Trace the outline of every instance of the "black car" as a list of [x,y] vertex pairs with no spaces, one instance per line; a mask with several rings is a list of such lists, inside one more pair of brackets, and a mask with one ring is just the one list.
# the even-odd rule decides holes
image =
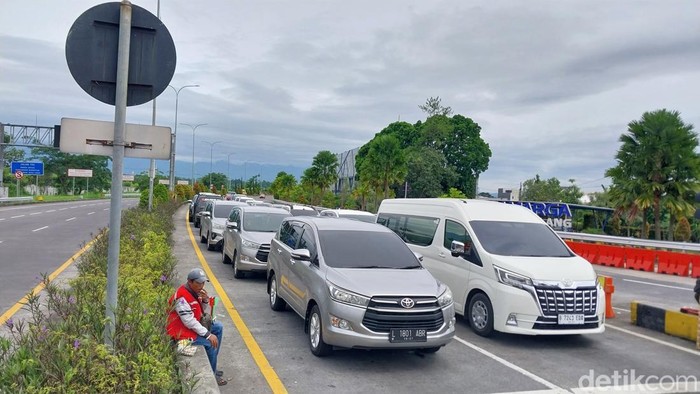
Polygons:
[[221,200],[223,196],[213,193],[209,193],[203,192],[195,195],[192,199],[189,210],[189,221],[195,223],[195,227],[198,227],[200,222],[196,218],[197,213],[202,211],[206,205],[205,201],[213,199]]

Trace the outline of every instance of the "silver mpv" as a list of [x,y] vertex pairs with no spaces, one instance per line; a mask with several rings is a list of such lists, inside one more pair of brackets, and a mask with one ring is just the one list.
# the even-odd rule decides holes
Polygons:
[[438,281],[420,264],[419,259],[395,233],[383,226],[349,219],[299,216],[284,219],[279,231],[272,240],[268,259],[267,288],[271,309],[282,312],[287,304],[305,320],[305,330],[308,334],[311,352],[318,357],[332,353],[333,347],[371,349],[397,349],[416,350],[422,353],[434,353],[451,340],[455,332],[455,315],[451,292],[447,286]]

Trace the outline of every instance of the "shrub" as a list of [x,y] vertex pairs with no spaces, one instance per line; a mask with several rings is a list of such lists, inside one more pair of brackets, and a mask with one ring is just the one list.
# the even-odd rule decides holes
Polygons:
[[175,351],[165,331],[169,297],[175,290],[169,279],[173,275],[176,262],[171,253],[170,242],[173,226],[172,217],[176,204],[165,201],[150,212],[139,208],[126,211],[123,216],[121,231],[116,325],[111,350],[103,342],[103,333],[106,322],[104,307],[105,303],[108,239],[104,228],[90,250],[83,255],[77,265],[79,275],[71,280],[68,288],[57,287],[44,276],[46,302],[42,305],[37,295],[30,295],[27,307],[31,313],[31,321],[6,322],[12,338],[0,338],[0,392],[21,392],[44,393],[62,392],[137,393],[177,393],[182,391]]

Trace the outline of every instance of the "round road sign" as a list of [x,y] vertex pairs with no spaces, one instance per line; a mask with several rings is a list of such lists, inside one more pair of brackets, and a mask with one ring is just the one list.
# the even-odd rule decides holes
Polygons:
[[22,171],[20,170],[16,170],[15,173],[15,178],[17,179],[19,179],[23,178],[24,175]]

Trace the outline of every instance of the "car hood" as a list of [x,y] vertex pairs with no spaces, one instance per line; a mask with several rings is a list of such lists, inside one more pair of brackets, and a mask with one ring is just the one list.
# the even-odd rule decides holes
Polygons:
[[379,295],[390,296],[394,295],[401,296],[409,295],[414,296],[439,296],[443,290],[441,285],[426,269],[350,269],[346,268],[342,269],[327,267],[326,279],[339,287],[370,297]]
[[274,232],[245,232],[241,233],[241,238],[242,238],[261,244],[269,244],[276,233]]
[[529,257],[493,256],[493,264],[502,268],[530,278],[537,281],[560,281],[564,280],[581,281],[587,281],[596,280],[596,274],[591,264],[586,260],[578,256],[568,257]]
[[211,218],[212,224],[220,225],[221,226],[225,226],[227,221],[227,218]]

